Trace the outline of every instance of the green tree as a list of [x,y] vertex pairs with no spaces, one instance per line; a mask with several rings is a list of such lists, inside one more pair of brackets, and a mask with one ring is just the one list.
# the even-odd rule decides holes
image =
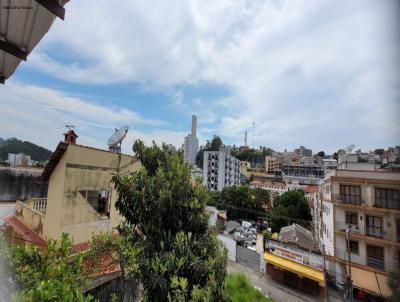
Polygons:
[[215,135],[214,135],[212,140],[211,142],[211,146],[210,150],[213,151],[219,151],[219,148],[223,146],[223,143],[220,137]]
[[214,205],[218,208],[227,210],[228,219],[248,219],[256,221],[259,216],[266,214],[265,207],[268,208],[269,202],[269,195],[267,190],[259,189],[252,189],[247,185],[243,185],[239,186],[226,187],[219,193],[214,193],[213,200],[219,199]]
[[118,229],[120,234],[118,235],[112,232],[101,233],[92,237],[92,242],[88,257],[91,261],[91,265],[96,269],[100,270],[102,266],[95,266],[100,262],[97,260],[106,255],[110,255],[115,263],[118,264],[121,270],[120,287],[114,294],[118,297],[118,301],[130,301],[131,297],[139,295],[137,291],[138,287],[137,279],[139,266],[137,261],[140,250],[140,247],[136,246],[134,239],[136,235],[133,230],[123,224]]
[[42,250],[32,245],[7,247],[2,243],[1,257],[11,271],[11,275],[17,284],[17,291],[15,294],[15,300],[23,302],[52,302],[56,301],[65,302],[85,302],[94,301],[91,296],[84,297],[83,290],[87,284],[87,276],[82,265],[82,257],[80,254],[70,257],[71,241],[68,235],[64,233],[61,238],[60,242],[53,240],[49,240],[47,248]]
[[295,223],[302,225],[304,227],[309,228],[312,218],[309,206],[305,197],[305,193],[301,190],[291,190],[280,195],[275,198],[273,206],[271,213],[271,226],[273,232],[279,232],[282,227]]
[[392,290],[392,294],[389,300],[390,301],[394,302],[396,301],[400,301],[400,271],[398,270],[393,270],[388,273],[388,277],[387,280],[389,288]]
[[317,154],[317,156],[321,157],[325,157],[325,152],[323,151],[319,151]]
[[164,301],[168,300],[179,301],[223,301],[225,293],[224,281],[226,273],[226,251],[222,250],[216,236],[215,229],[210,228],[208,224],[208,218],[205,212],[205,206],[209,198],[208,192],[204,186],[192,183],[190,175],[190,167],[174,152],[168,152],[165,146],[161,148],[155,144],[151,147],[145,147],[142,141],[135,141],[133,148],[137,158],[141,161],[143,168],[139,171],[127,174],[119,174],[114,176],[112,180],[118,193],[117,208],[131,230],[140,230],[141,235],[133,239],[140,250],[137,256],[139,277],[144,289],[143,294],[146,301]]

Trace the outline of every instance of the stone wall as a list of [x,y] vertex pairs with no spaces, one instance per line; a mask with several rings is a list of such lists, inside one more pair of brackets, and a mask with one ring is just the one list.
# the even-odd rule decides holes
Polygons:
[[47,197],[47,184],[40,183],[39,179],[43,169],[22,168],[0,167],[0,201],[13,200],[26,200],[31,198],[40,197]]

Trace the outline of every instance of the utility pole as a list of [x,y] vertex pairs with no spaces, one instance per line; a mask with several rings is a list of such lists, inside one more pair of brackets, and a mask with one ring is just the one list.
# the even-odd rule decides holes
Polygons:
[[353,302],[353,287],[352,283],[351,266],[351,261],[350,242],[350,229],[347,229],[346,232],[347,243],[348,261],[348,273],[346,276],[346,286],[345,295],[346,301],[351,302]]
[[323,243],[322,248],[323,264],[324,282],[324,301],[327,302],[328,300],[328,291],[327,276],[326,267],[325,250],[325,246]]

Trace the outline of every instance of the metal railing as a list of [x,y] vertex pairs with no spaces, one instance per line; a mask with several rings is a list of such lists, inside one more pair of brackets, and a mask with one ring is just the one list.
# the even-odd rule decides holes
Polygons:
[[345,231],[350,228],[352,234],[369,236],[388,240],[395,241],[397,240],[395,232],[386,230],[387,229],[382,228],[382,229],[361,225],[354,225],[341,221],[335,221],[335,229],[341,231]]

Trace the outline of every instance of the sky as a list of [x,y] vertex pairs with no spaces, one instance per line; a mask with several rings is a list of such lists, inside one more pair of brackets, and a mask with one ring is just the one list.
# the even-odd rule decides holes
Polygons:
[[106,141],[118,126],[128,125],[130,129],[122,150],[130,154],[133,140],[142,139],[147,144],[165,142],[180,147],[186,134],[190,132],[192,113],[198,116],[198,137],[201,145],[218,134],[225,144],[243,145],[244,131],[248,131],[249,145],[253,144],[253,121],[255,147],[262,145],[278,151],[285,149],[292,150],[301,145],[320,151],[331,153],[352,144],[364,150],[400,145],[400,6],[397,0],[373,0],[329,1],[321,0],[288,1],[231,0],[166,1],[72,0],[67,3],[65,21],[56,19],[51,29],[9,80],[0,87],[0,138],[15,137],[34,142],[53,151],[69,123],[75,125],[79,144],[107,149]]

